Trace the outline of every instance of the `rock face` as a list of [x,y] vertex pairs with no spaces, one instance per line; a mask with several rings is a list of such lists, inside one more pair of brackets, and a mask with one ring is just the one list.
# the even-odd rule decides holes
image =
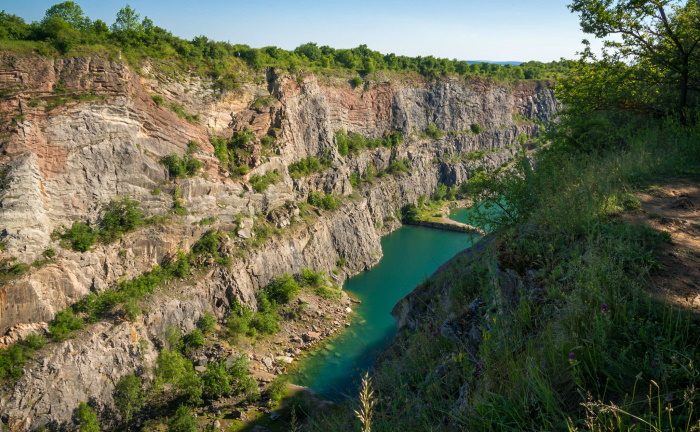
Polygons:
[[[344,81],[326,77],[293,76],[269,69],[261,84],[244,84],[235,91],[215,91],[207,80],[183,75],[175,80],[150,63],[143,67],[144,78],[123,63],[96,57],[57,59],[0,53],[0,60],[0,150],[0,258],[13,257],[31,264],[50,246],[59,253],[54,261],[0,286],[0,336],[9,331],[5,344],[28,328],[41,328],[59,311],[93,291],[109,289],[122,279],[135,277],[180,250],[187,250],[210,228],[234,231],[242,238],[254,236],[252,219],[262,214],[285,231],[235,259],[230,267],[214,269],[191,287],[172,287],[168,294],[154,294],[139,324],[94,324],[75,339],[45,348],[25,369],[25,374],[13,388],[0,394],[0,416],[18,429],[33,430],[43,425],[68,423],[78,402],[94,398],[106,416],[114,409],[110,394],[119,378],[137,369],[148,370],[154,364],[156,345],[170,325],[188,332],[205,312],[224,318],[235,300],[255,308],[255,292],[281,273],[298,273],[303,267],[332,272],[341,258],[347,262],[336,278],[339,282],[376,264],[381,257],[380,236],[398,227],[397,210],[424,194],[431,195],[440,181],[450,186],[467,180],[475,166],[500,166],[515,154],[519,136],[538,136],[537,120],[548,120],[559,107],[547,82],[500,84],[476,78],[404,83],[378,77],[365,90],[353,89]],[[102,208],[118,196],[130,195],[148,215],[163,215],[172,208],[177,188],[189,215],[174,216],[171,224],[150,226],[124,236],[121,240],[80,253],[61,248],[51,233],[76,221],[99,222]],[[273,147],[264,150],[257,141],[248,158],[252,172],[233,179],[215,156],[209,135],[228,137],[246,127],[258,137],[275,137]],[[341,129],[375,139],[397,129],[404,134],[404,143],[394,148],[380,148],[340,157],[333,135]],[[303,202],[315,190],[347,196],[338,210],[320,213],[312,223],[291,227],[296,202]],[[203,175],[173,180],[159,160],[168,154],[184,155],[190,140],[200,145],[192,156],[204,163]],[[381,177],[357,190],[350,184],[351,175],[362,175],[371,164],[380,172],[397,159],[408,159],[411,172]],[[334,167],[304,178],[291,178],[286,166],[304,157],[331,157]],[[248,183],[249,178],[275,170],[281,179],[259,194]],[[439,139],[427,138],[421,133],[431,124],[448,133]],[[176,104],[200,119],[187,122],[167,106]],[[192,224],[205,217],[216,218],[212,226]],[[470,132],[474,123],[484,129],[479,133]],[[467,157],[480,151],[481,158]]]

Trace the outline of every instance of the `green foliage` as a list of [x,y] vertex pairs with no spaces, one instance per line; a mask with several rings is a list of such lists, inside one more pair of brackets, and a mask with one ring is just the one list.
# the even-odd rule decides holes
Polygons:
[[231,315],[226,319],[226,327],[235,335],[244,335],[248,333],[253,314],[251,310],[236,303],[232,307]]
[[[700,51],[700,35],[697,31],[697,23],[700,18],[700,6],[695,2],[678,2],[670,0],[639,2],[625,0],[611,1],[591,1],[575,0],[569,7],[571,11],[580,14],[582,30],[602,39],[607,49],[598,62],[588,46],[584,53],[578,66],[583,73],[596,74],[595,68],[602,70],[604,74],[612,70],[627,70],[624,75],[613,73],[620,81],[620,89],[599,87],[602,93],[620,95],[614,98],[619,104],[630,106],[644,106],[647,98],[653,102],[652,109],[677,112],[683,116],[690,103],[689,90],[695,88],[700,78],[698,55]],[[587,91],[590,87],[573,84],[569,89],[575,89],[576,95],[569,100],[575,103],[593,101],[599,95]],[[627,104],[621,93],[635,87],[641,90],[639,94],[628,94],[631,104]],[[604,80],[601,85],[607,84]]]
[[289,394],[288,384],[289,380],[287,376],[283,375],[278,375],[270,384],[267,390],[267,394],[271,404],[273,406],[277,404],[285,397]]
[[265,290],[269,299],[269,300],[277,302],[279,304],[287,304],[301,291],[299,286],[291,275],[285,273],[274,280]]
[[322,192],[310,191],[308,197],[307,201],[310,205],[314,206],[319,207],[325,210],[333,210],[337,209],[340,205],[340,201],[332,194]]
[[209,399],[216,399],[231,394],[233,390],[233,378],[227,370],[225,361],[221,360],[207,364],[206,371],[202,376],[202,379],[205,397]]
[[5,347],[0,349],[0,381],[19,378],[23,373],[23,367],[28,359],[32,357],[36,350],[42,349],[46,342],[42,336],[36,335],[28,335],[21,343]]
[[217,323],[217,319],[212,315],[206,312],[199,320],[197,323],[197,327],[205,334],[211,333],[215,330]]
[[478,134],[483,130],[481,126],[477,123],[472,123],[470,127],[470,129],[474,134]]
[[350,83],[353,88],[357,88],[363,85],[364,83],[364,82],[361,77],[356,76],[350,80]]
[[187,148],[186,152],[187,156],[195,153],[201,149],[201,147],[197,142],[189,140],[187,144]]
[[387,173],[394,175],[403,173],[410,172],[410,167],[409,169],[410,161],[405,158],[403,159],[396,159],[392,161],[389,165],[387,169]]
[[192,364],[188,359],[184,358],[180,352],[165,349],[160,352],[156,360],[157,367],[155,371],[156,379],[161,383],[166,383],[173,384],[177,397],[186,403],[192,403],[197,404],[201,402],[203,392],[201,379],[195,374]]
[[173,178],[182,178],[195,176],[203,166],[203,163],[199,160],[186,154],[186,155],[181,158],[175,153],[174,153],[161,159],[160,163],[164,165],[168,169],[169,175]]
[[[76,411],[76,417],[79,424],[79,432],[100,432],[102,429],[96,414],[89,405],[81,401]],[[65,3],[71,3],[70,1]]]
[[186,352],[195,350],[203,346],[204,346],[205,342],[202,330],[198,328],[192,331],[183,337],[183,341],[184,345],[184,349]]
[[102,242],[107,243],[114,241],[121,238],[122,234],[133,231],[144,224],[144,220],[142,212],[138,208],[139,204],[138,201],[132,200],[125,196],[120,199],[115,200],[109,203],[105,209],[100,224],[100,228],[98,236]]
[[4,282],[13,278],[18,277],[24,274],[30,270],[30,266],[26,264],[21,262],[17,263],[17,259],[13,257],[6,258],[0,259],[0,282]]
[[151,98],[154,103],[159,106],[161,106],[165,105],[165,101],[162,95],[161,95],[155,94],[157,95],[151,95]]
[[138,207],[139,203],[124,196],[109,203],[105,208],[98,228],[94,229],[90,226],[82,222],[74,222],[70,229],[66,230],[60,237],[68,242],[73,250],[81,252],[88,251],[93,244],[99,239],[102,243],[109,243],[119,239],[124,234],[135,230],[145,223],[143,215]]
[[197,432],[197,422],[191,408],[185,405],[180,405],[173,416],[168,423],[168,432]]
[[255,192],[260,193],[266,191],[271,184],[275,184],[280,181],[281,177],[278,170],[276,168],[275,170],[268,172],[262,176],[254,175],[256,176],[251,177],[250,182]]
[[435,139],[439,139],[440,138],[444,135],[444,132],[438,128],[437,127],[434,123],[430,123],[426,129],[424,133],[425,133],[425,136]]
[[49,325],[49,333],[52,339],[59,342],[67,339],[73,331],[84,328],[83,320],[74,313],[71,307],[59,312],[54,319]]
[[323,170],[332,166],[332,160],[327,157],[318,158],[312,155],[311,157],[303,159],[289,165],[288,169],[291,177],[296,178],[303,177],[315,172],[322,172]]
[[408,204],[401,209],[402,216],[403,222],[413,222],[419,220],[420,213],[418,207],[414,204]]
[[116,385],[114,395],[114,403],[122,414],[124,422],[128,423],[132,418],[134,413],[140,409],[145,401],[142,389],[143,384],[143,380],[139,377],[133,374],[129,374],[122,377]]
[[68,229],[65,233],[61,235],[61,238],[70,242],[70,245],[73,250],[81,252],[85,252],[89,250],[92,245],[97,241],[97,233],[88,224],[81,222],[74,222],[70,229]]
[[347,134],[344,129],[340,129],[334,135],[339,154],[342,156],[346,156],[351,153],[357,153],[364,149],[375,149],[379,147],[385,147],[390,148],[400,145],[403,141],[403,134],[399,131],[393,131],[389,133],[385,137],[373,139],[366,138],[359,134],[353,133]]

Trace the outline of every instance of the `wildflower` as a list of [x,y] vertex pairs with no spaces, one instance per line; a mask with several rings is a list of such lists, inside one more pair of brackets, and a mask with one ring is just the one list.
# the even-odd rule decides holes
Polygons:
[[576,354],[572,352],[570,352],[568,356],[569,360],[570,361],[572,362],[576,360]]
[[601,303],[600,308],[601,312],[604,313],[604,314],[609,312],[609,308],[607,304],[605,303]]
[[674,399],[674,394],[672,393],[670,393],[666,395],[666,399],[669,400],[669,401]]

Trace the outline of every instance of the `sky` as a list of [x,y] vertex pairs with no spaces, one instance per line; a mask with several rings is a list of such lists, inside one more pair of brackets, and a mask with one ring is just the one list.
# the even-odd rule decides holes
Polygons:
[[[148,16],[156,25],[171,31],[174,35],[188,39],[201,34],[215,40],[246,44],[256,48],[272,45],[291,50],[304,43],[312,42],[337,48],[352,48],[364,44],[375,51],[411,56],[432,56],[463,60],[522,61],[553,61],[562,58],[573,59],[582,48],[581,39],[591,38],[580,31],[577,16],[569,12],[566,0],[435,0],[429,1],[407,0],[293,0],[128,0],[124,1],[102,0],[76,1],[90,19],[101,19],[109,24],[113,22],[117,11],[128,2],[142,17]],[[0,10],[23,17],[28,22],[40,20],[48,8],[60,0],[0,0]]]

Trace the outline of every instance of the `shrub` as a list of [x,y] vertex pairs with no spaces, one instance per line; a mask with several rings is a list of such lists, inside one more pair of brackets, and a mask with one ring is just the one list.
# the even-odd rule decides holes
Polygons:
[[266,191],[271,184],[276,184],[281,178],[279,172],[276,168],[274,171],[268,172],[262,176],[256,175],[251,178],[250,182],[256,192],[259,193]]
[[350,83],[353,88],[356,88],[362,85],[363,85],[364,82],[362,78],[356,76],[350,80]]
[[156,105],[161,106],[165,104],[165,101],[162,95],[151,95],[151,98]]
[[210,333],[216,329],[217,319],[212,315],[206,312],[200,319],[197,324],[198,328],[205,334]]
[[180,405],[173,416],[168,423],[168,432],[197,432],[197,424],[196,419],[192,413],[192,409],[184,405]]
[[429,137],[434,139],[438,139],[442,137],[444,134],[444,132],[437,128],[437,127],[434,123],[430,123],[425,131],[425,135]]
[[287,376],[281,375],[274,379],[267,390],[268,397],[272,405],[279,403],[282,398],[289,394],[288,385],[289,380]]
[[186,154],[184,157],[180,158],[175,152],[159,160],[168,170],[169,175],[174,178],[178,178],[191,177],[197,174],[204,164],[199,160]]
[[83,327],[83,320],[74,314],[73,309],[69,307],[58,313],[49,326],[49,331],[51,338],[58,342],[66,340],[72,331],[84,328]]
[[205,396],[210,399],[217,399],[223,396],[229,395],[232,391],[232,378],[226,368],[226,363],[222,360],[216,362],[212,362],[208,364],[202,378],[204,393]]
[[184,346],[185,351],[192,351],[204,346],[205,342],[202,331],[198,328],[193,330],[193,331],[189,333],[183,338]]
[[310,191],[307,200],[309,204],[314,206],[319,207],[325,210],[333,210],[337,209],[340,205],[340,201],[334,196],[332,194],[320,192]]
[[398,174],[411,171],[408,167],[410,163],[408,159],[395,159],[390,163],[387,169],[388,174]]
[[226,327],[235,335],[243,335],[248,333],[253,314],[251,310],[239,305],[236,303],[233,307],[233,311],[226,321]]
[[275,279],[268,287],[266,290],[267,296],[270,300],[274,301],[280,304],[287,304],[299,293],[300,289],[299,285],[297,284],[292,276],[288,274],[283,274]]
[[187,144],[186,154],[189,155],[195,153],[200,150],[200,146],[197,142],[189,140]]
[[315,272],[308,268],[303,268],[300,277],[300,282],[302,286],[306,286],[317,287],[325,285],[326,281],[324,272],[318,271],[320,272]]
[[329,167],[332,166],[332,161],[328,158],[323,158],[319,159],[315,156],[311,156],[289,165],[288,169],[291,176],[296,178],[308,175],[315,172],[320,172]]
[[108,243],[120,238],[123,233],[132,232],[144,224],[144,220],[142,212],[138,208],[139,202],[126,197],[110,202],[105,209],[100,225],[100,231],[98,231],[98,236],[102,242]]
[[69,241],[72,249],[81,252],[85,252],[89,250],[92,245],[97,241],[97,233],[89,226],[85,223],[81,222],[74,222],[70,229],[60,236],[62,238]]
[[81,401],[76,411],[76,417],[78,421],[79,425],[79,432],[99,432],[102,430],[96,414],[89,405]]
[[474,134],[478,134],[483,130],[481,126],[477,123],[473,123],[470,127],[471,130]]
[[141,378],[133,374],[129,374],[122,377],[116,385],[114,395],[114,400],[115,404],[123,416],[125,422],[129,422],[131,419],[134,413],[140,409],[144,402],[144,398],[142,388],[143,382]]

